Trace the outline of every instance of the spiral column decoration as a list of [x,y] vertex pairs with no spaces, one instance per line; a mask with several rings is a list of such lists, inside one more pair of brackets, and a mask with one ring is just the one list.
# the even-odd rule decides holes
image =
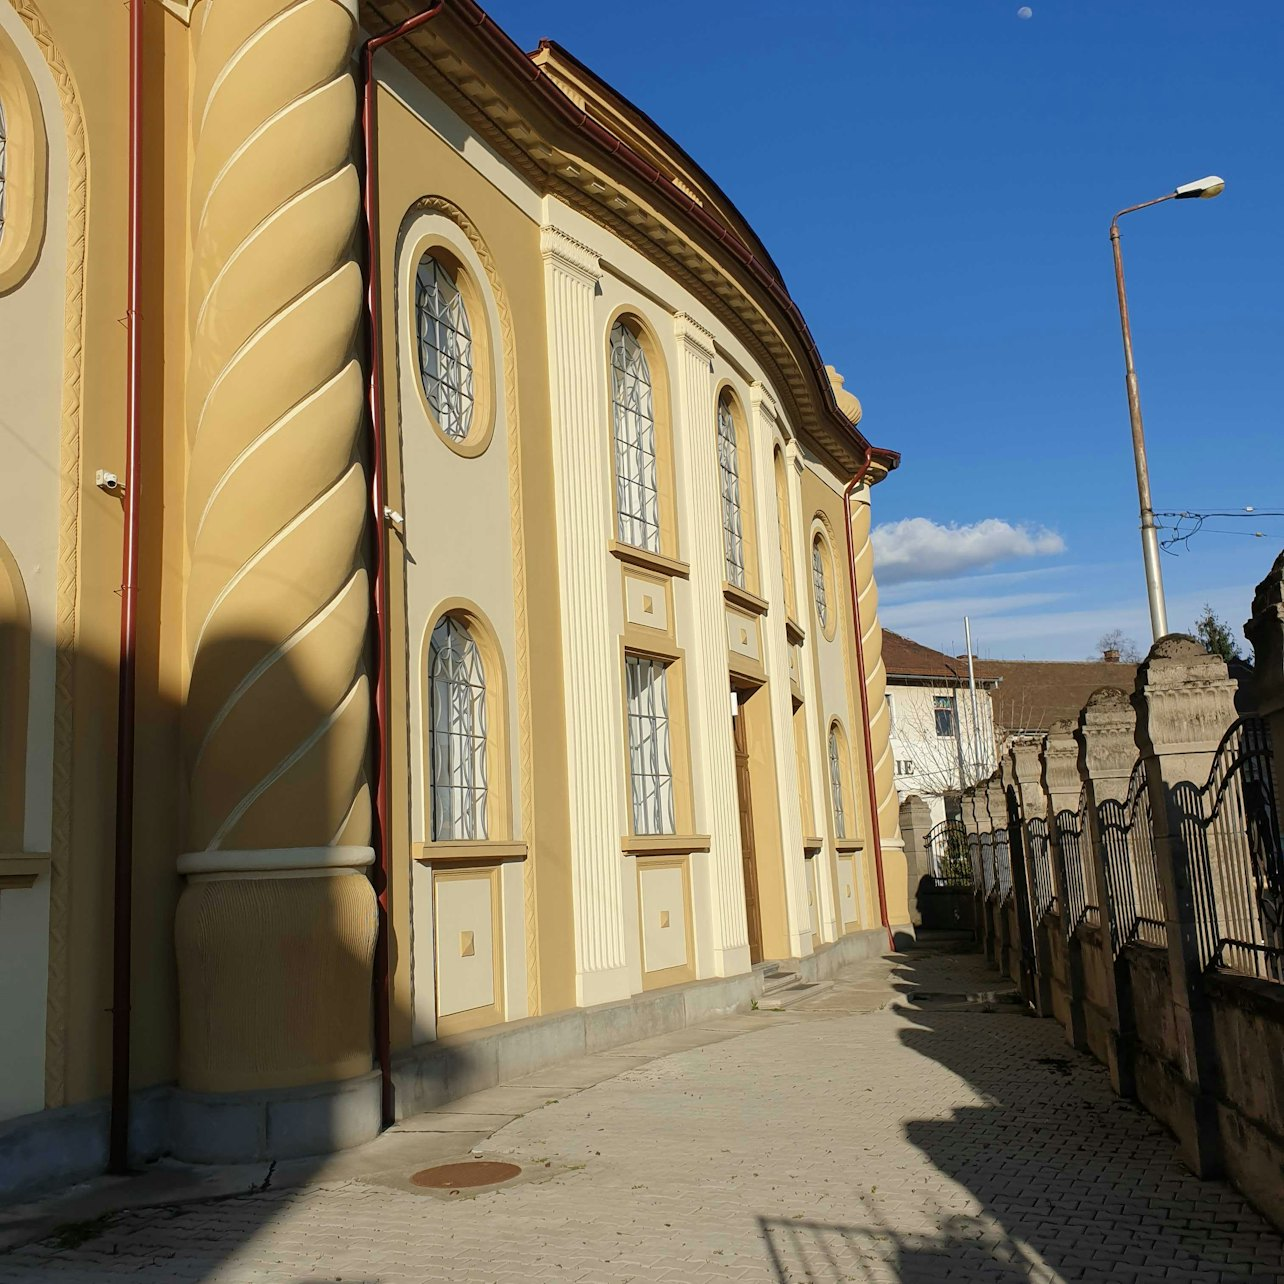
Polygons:
[[180,1083],[187,1088],[218,1093],[343,1079],[369,1071],[375,903],[365,868],[371,863],[371,804],[366,775],[370,697],[365,665],[370,592],[363,556],[368,481],[360,455],[364,382],[356,350],[364,285],[355,250],[361,187],[352,154],[358,98],[349,68],[356,27],[355,0],[205,0],[194,15],[189,321],[186,644],[191,672],[183,735],[188,791],[187,847],[179,868],[187,877],[176,920],[180,981]]

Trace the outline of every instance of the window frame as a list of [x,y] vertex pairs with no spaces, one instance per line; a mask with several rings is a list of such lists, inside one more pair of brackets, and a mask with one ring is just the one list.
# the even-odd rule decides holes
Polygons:
[[[933,695],[934,722],[937,738],[956,739],[958,724],[958,716],[957,699],[952,695]],[[948,726],[942,731],[942,714],[948,715]]]
[[811,580],[813,613],[822,634],[828,642],[835,638],[839,611],[835,563],[832,548],[824,523],[818,517],[813,526],[811,545]]
[[[398,384],[405,415],[410,404],[417,404],[433,435],[454,457],[477,459],[489,449],[499,423],[499,381],[512,375],[503,369],[494,337],[500,333],[499,303],[474,236],[450,211],[432,204],[416,204],[408,210],[404,220],[397,283]],[[473,415],[468,435],[458,441],[446,433],[430,403],[421,371],[416,303],[419,266],[426,255],[436,258],[450,271],[467,311],[472,341]]]
[[[674,750],[677,690],[672,678],[675,661],[669,657],[628,649],[624,654],[624,726],[625,768],[628,784],[629,835],[633,837],[655,837],[676,835],[679,821],[678,773]],[[649,718],[651,725],[651,764],[662,769],[640,774],[636,767],[646,753],[645,743],[633,735]],[[641,677],[644,668],[651,679],[651,710],[643,706],[641,683],[634,683],[634,671]],[[654,805],[648,818],[646,779],[655,779],[656,785],[650,792]],[[655,692],[659,691],[661,709],[657,710]]]
[[787,463],[782,445],[777,441],[773,446],[772,464],[777,513],[777,535],[781,560],[784,598],[787,617],[797,621],[797,606],[793,557],[792,520],[788,481]]
[[831,802],[831,819],[836,840],[840,842],[848,841],[846,818],[846,742],[840,725],[835,718],[829,724],[827,742],[827,755]]
[[[492,776],[495,759],[488,708],[492,691],[483,646],[479,644],[472,621],[458,612],[446,611],[437,618],[429,635],[427,674],[427,791],[428,831],[433,843],[464,842],[485,842],[491,839]],[[454,704],[455,696],[450,686],[451,674],[441,684],[438,675],[439,635],[444,631],[446,640],[453,642],[459,634],[468,642],[461,663],[472,667],[479,681],[473,683],[471,674],[463,676],[463,683],[475,693],[469,697],[469,727],[465,732],[439,727],[439,692],[444,684],[448,700]],[[465,791],[471,795],[464,810],[450,810],[451,832],[441,832],[444,813],[438,804],[444,787],[439,783],[438,756],[442,736],[448,742],[465,738],[473,742],[467,755],[469,783],[444,785],[445,794]],[[465,755],[460,754],[461,771]]]
[[[433,246],[420,253],[414,269],[414,338],[418,379],[434,423],[442,435],[458,448],[470,438],[477,414],[475,345],[468,298],[459,284],[460,270],[451,268],[440,248]],[[435,374],[430,374],[425,357],[427,352],[435,353]],[[453,392],[459,400],[459,407],[453,407],[443,392]],[[431,286],[425,282],[425,266],[431,264]],[[449,378],[451,362],[458,366],[457,379]],[[445,286],[453,295],[446,298]],[[432,338],[425,333],[431,326]]]
[[[608,332],[607,350],[614,516],[614,536],[620,544],[646,553],[663,554],[665,549],[664,524],[661,498],[662,480],[660,435],[656,411],[657,393],[655,369],[643,329],[631,313],[615,317]],[[645,375],[645,401],[634,407],[621,397],[621,381],[630,377],[641,384],[637,370],[629,371],[627,350],[625,364],[620,365],[616,352],[630,344]],[[621,428],[633,426],[631,420],[640,426],[641,432],[622,433]],[[627,493],[633,488],[641,492],[640,503]],[[640,523],[644,537],[641,543],[635,537]],[[646,494],[650,493],[650,510],[648,514]],[[637,468],[631,466],[636,457]]]
[[0,26],[0,94],[4,115],[4,206],[3,229],[0,233],[0,295],[22,286],[35,264],[44,243],[49,180],[49,159],[46,127],[40,96],[25,57],[4,28]]
[[747,538],[741,479],[741,434],[737,423],[734,402],[729,392],[723,391],[716,401],[716,426],[724,557],[724,580],[733,587],[743,590],[749,589],[749,542]]

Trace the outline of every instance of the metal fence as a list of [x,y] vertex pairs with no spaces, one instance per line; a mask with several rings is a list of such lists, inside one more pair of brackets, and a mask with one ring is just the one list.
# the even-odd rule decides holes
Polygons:
[[1026,822],[1025,828],[1028,841],[1027,858],[1031,875],[1031,908],[1036,926],[1041,923],[1046,915],[1056,907],[1057,901],[1053,876],[1047,819],[1043,817],[1034,817]]
[[1161,946],[1167,943],[1166,913],[1159,886],[1154,844],[1153,823],[1146,763],[1139,759],[1131,773],[1124,801],[1104,800],[1097,807],[1099,835],[1111,902],[1111,942],[1113,954],[1117,956],[1124,946],[1135,941]]
[[945,820],[933,827],[927,835],[926,844],[933,876],[938,885],[954,889],[970,889],[977,883],[979,875],[972,862],[966,830],[961,821]]
[[1005,905],[1013,895],[1014,889],[1012,874],[1010,845],[1007,826],[993,829],[992,837],[993,843],[993,857],[999,902]]
[[1098,924],[1100,919],[1094,863],[1088,857],[1086,835],[1088,831],[1087,813],[1088,799],[1086,786],[1081,789],[1078,805],[1074,811],[1063,810],[1054,817],[1064,873],[1066,903],[1062,913],[1062,927],[1065,935],[1069,940],[1083,923]]
[[1206,966],[1217,966],[1278,982],[1284,980],[1284,854],[1272,771],[1269,732],[1263,720],[1249,715],[1234,722],[1219,744],[1207,782],[1197,791],[1194,786],[1177,787],[1173,798],[1190,864],[1190,878],[1200,957]]

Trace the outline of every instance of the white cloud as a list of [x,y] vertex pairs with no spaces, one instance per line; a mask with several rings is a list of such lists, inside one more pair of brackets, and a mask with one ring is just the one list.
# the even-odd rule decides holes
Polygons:
[[888,523],[874,528],[875,571],[880,583],[890,584],[914,580],[932,580],[985,567],[1014,558],[1055,555],[1065,551],[1065,543],[1060,535],[1046,528],[1015,525],[996,517],[965,525],[942,525],[926,518],[914,517]]

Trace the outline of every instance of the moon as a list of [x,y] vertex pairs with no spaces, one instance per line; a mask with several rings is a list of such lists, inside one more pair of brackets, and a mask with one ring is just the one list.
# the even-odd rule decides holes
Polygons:
[[1017,15],[1019,19],[1026,20],[1032,18],[1032,9],[1028,6],[1022,6],[1017,11]]

